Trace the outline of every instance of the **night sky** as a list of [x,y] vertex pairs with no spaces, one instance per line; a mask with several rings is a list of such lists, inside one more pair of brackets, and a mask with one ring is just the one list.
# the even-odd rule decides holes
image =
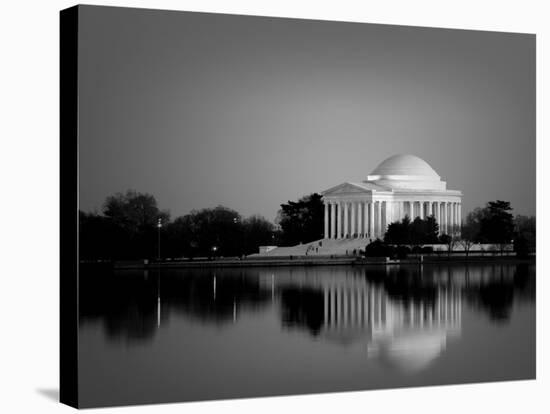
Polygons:
[[170,210],[173,218],[195,209],[223,204],[245,215],[260,214],[273,221],[281,203],[349,181],[362,181],[384,159],[396,153],[410,153],[425,159],[447,183],[449,189],[463,190],[463,212],[496,199],[509,200],[517,213],[535,215],[535,35],[238,16],[85,6],[81,8],[80,25],[79,85],[80,209],[99,212],[106,196],[129,189],[155,194],[161,208]]

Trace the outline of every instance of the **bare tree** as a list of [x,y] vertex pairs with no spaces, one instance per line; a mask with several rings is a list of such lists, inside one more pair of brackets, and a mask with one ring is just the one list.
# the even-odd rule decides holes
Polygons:
[[450,257],[452,252],[459,242],[460,238],[456,236],[456,232],[451,228],[449,229],[451,234],[444,234],[440,236],[440,241],[447,246],[447,251],[448,257]]
[[466,218],[465,222],[462,227],[461,236],[459,243],[463,247],[467,258],[469,255],[469,253],[472,247],[476,242],[479,236],[480,229],[481,209],[476,209],[468,214]]

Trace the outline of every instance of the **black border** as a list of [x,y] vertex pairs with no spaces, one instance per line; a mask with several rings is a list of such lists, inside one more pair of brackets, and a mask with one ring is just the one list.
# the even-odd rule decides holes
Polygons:
[[78,217],[78,15],[79,7],[75,6],[70,8],[60,11],[60,402],[78,409]]

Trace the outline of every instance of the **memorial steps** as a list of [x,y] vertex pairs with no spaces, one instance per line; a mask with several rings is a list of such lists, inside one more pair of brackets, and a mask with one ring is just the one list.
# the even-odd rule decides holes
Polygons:
[[370,239],[360,238],[355,238],[353,239],[323,239],[304,244],[286,247],[278,247],[266,253],[250,255],[249,257],[270,257],[293,256],[314,256],[347,255],[352,256],[355,249],[357,254],[359,254],[359,250],[364,250],[366,245],[370,243]]

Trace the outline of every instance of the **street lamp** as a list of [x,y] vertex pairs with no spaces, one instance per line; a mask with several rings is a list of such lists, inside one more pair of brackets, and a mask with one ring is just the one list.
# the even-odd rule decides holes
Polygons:
[[162,220],[159,216],[157,223],[158,243],[158,259],[160,262],[161,254],[161,250],[160,237],[160,233],[162,226]]
[[214,260],[216,256],[217,246],[213,246],[212,249]]

